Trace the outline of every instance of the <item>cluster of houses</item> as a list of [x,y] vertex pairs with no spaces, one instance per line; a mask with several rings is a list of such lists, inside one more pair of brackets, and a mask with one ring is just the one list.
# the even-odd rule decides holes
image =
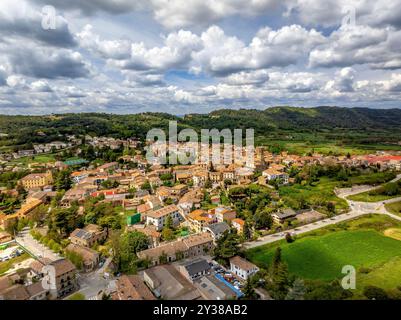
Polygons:
[[[79,214],[83,214],[85,200],[91,197],[101,197],[101,201],[136,212],[127,218],[126,231],[136,231],[145,234],[149,240],[149,247],[137,253],[138,258],[149,261],[150,267],[137,275],[120,277],[112,294],[113,299],[142,299],[146,300],[158,298],[173,299],[227,299],[239,297],[240,292],[225,282],[213,269],[213,264],[205,258],[211,254],[218,240],[226,230],[233,228],[240,234],[244,233],[245,222],[232,207],[221,204],[220,192],[213,193],[216,187],[227,188],[247,185],[254,182],[265,185],[275,181],[280,184],[292,183],[287,171],[290,166],[301,167],[311,163],[322,164],[334,163],[346,166],[375,166],[379,169],[401,169],[401,156],[384,154],[349,157],[326,157],[319,155],[304,156],[290,155],[284,152],[279,155],[275,155],[258,146],[255,150],[253,166],[248,167],[238,160],[228,165],[215,165],[203,163],[165,167],[156,163],[148,163],[142,155],[120,157],[123,161],[106,163],[96,167],[86,167],[71,173],[73,185],[62,197],[60,205],[67,208],[77,203],[79,207]],[[0,278],[0,297],[30,299],[59,298],[77,290],[76,274],[79,270],[68,260],[46,261],[42,259],[35,261],[23,281],[9,278]],[[26,201],[18,211],[10,215],[0,214],[0,227],[6,230],[7,224],[27,216],[30,212],[56,195],[53,186],[54,182],[52,172],[30,173],[18,182],[29,192]],[[83,228],[74,230],[69,236],[70,242],[65,251],[82,256],[82,272],[91,272],[99,266],[100,256],[93,246],[108,239],[108,231],[96,225],[90,224]],[[280,225],[290,219],[296,219],[301,223],[308,223],[325,217],[315,210],[296,211],[286,208],[272,214],[274,221]],[[230,259],[230,273],[235,277],[244,280],[258,271],[256,266],[240,257]],[[133,139],[123,140],[104,137],[87,137],[86,142],[97,147],[107,146],[113,149],[123,147],[137,148],[138,141]],[[56,269],[52,281],[57,284],[55,289],[40,289],[37,280],[47,276],[40,270],[49,265]],[[170,221],[173,227],[184,227],[188,231],[172,241],[162,241],[162,231]],[[210,192],[210,209],[202,208],[206,187]],[[136,162],[135,169],[127,169],[125,162]],[[254,172],[262,172],[256,180]]]
[[[195,257],[172,263],[153,266],[132,276],[122,276],[117,280],[116,289],[111,296],[115,300],[152,300],[156,299],[175,300],[232,300],[242,297],[243,293],[229,281],[225,280],[224,276],[215,270],[220,268],[216,263],[201,257]],[[259,271],[258,267],[240,256],[234,256],[230,261],[230,267],[224,271],[224,275],[233,279],[239,279],[244,282],[250,277]]]

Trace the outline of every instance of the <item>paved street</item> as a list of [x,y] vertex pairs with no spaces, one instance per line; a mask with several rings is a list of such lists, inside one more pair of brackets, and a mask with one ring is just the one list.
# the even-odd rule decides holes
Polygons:
[[[290,234],[298,235],[318,229],[344,221],[356,218],[364,215],[373,213],[380,214],[385,214],[394,219],[401,221],[401,217],[388,212],[385,208],[384,204],[401,201],[401,197],[399,197],[383,201],[373,203],[352,201],[347,199],[348,196],[359,193],[376,189],[381,186],[370,187],[372,186],[358,186],[356,187],[337,190],[337,196],[346,200],[350,208],[349,212],[344,214],[338,215],[332,218],[329,218],[282,232],[269,235],[260,238],[255,241],[247,242],[243,244],[244,248],[248,249],[260,246],[266,244],[285,239],[285,234],[289,232]],[[391,181],[394,182],[401,179],[401,174]]]
[[97,296],[100,292],[110,288],[113,284],[114,280],[110,279],[103,279],[103,273],[99,274],[97,271],[86,274],[79,274],[78,278],[78,282],[80,286],[80,290],[78,292],[84,294],[87,300],[97,300]]
[[59,254],[55,253],[51,250],[37,241],[31,236],[29,228],[24,228],[16,237],[16,241],[18,244],[24,248],[32,255],[36,258],[47,258],[53,261],[60,259],[61,257]]

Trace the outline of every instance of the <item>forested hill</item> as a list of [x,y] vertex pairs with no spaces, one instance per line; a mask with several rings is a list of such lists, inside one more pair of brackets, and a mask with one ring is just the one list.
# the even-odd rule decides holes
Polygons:
[[242,126],[247,127],[253,127],[257,131],[262,131],[268,129],[279,129],[300,131],[307,130],[328,130],[339,129],[362,130],[394,130],[401,131],[401,109],[390,109],[384,110],[364,108],[350,108],[328,107],[305,108],[291,107],[273,107],[265,110],[230,110],[226,109],[214,111],[207,115],[190,115],[186,116],[186,120],[193,125],[203,127],[213,125],[218,127],[225,126],[229,123],[234,127]]
[[383,138],[396,141],[401,135],[401,109],[389,109],[385,110],[362,108],[318,107],[314,108],[282,107],[273,107],[265,110],[257,110],[249,109],[233,110],[225,109],[214,111],[209,114],[190,114],[183,117],[179,117],[163,113],[147,113],[127,115],[103,114],[97,113],[61,114],[42,116],[14,116],[0,115],[0,147],[23,145],[38,142],[45,142],[62,139],[60,135],[69,134],[79,134],[106,135],[124,138],[135,136],[143,139],[149,129],[157,127],[167,129],[169,120],[177,120],[180,128],[189,127],[198,130],[202,128],[230,128],[254,128],[257,136],[273,136],[285,132],[323,134],[334,134],[344,136],[356,135],[368,137],[378,136],[382,138],[375,138],[376,142]]

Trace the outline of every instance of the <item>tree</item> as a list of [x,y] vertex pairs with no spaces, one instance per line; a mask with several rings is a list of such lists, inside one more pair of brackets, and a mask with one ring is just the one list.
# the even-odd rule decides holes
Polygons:
[[335,212],[335,204],[331,201],[330,200],[327,204],[327,209],[330,214],[334,214]]
[[120,243],[115,243],[113,247],[115,247],[118,251],[118,261],[120,265],[120,271],[128,273],[135,273],[137,268],[137,262],[138,260],[136,254],[138,252],[147,249],[149,246],[149,241],[147,236],[142,233],[134,231],[136,232],[129,232],[121,236],[119,240],[114,239],[114,241]]
[[282,259],[281,253],[281,249],[282,248],[278,247],[275,252],[272,263],[270,267],[270,277],[271,281],[270,290],[272,294],[275,299],[284,299],[288,292],[289,278],[288,266]]
[[165,222],[165,228],[173,229],[173,220],[171,215],[168,215]]
[[56,190],[58,191],[63,190],[67,190],[71,188],[72,182],[70,176],[70,172],[67,168],[66,170],[62,170],[57,173],[55,181]]
[[221,237],[217,240],[217,242],[216,246],[214,250],[214,255],[216,259],[221,259],[226,261],[230,258],[238,254],[239,250],[239,244],[240,242],[239,237],[236,231],[236,230],[231,229],[226,231],[225,231]]
[[175,235],[173,230],[171,228],[165,227],[164,227],[161,233],[162,237],[164,241],[170,241],[175,239]]
[[252,231],[250,226],[248,222],[247,221],[246,219],[244,224],[243,231],[243,235],[246,240],[250,240],[252,237]]
[[292,243],[294,240],[289,232],[287,232],[285,236],[285,238],[287,242],[288,243]]
[[142,183],[141,190],[145,190],[149,191],[151,190],[151,186],[149,182],[147,180],[143,185]]
[[304,300],[304,296],[306,292],[306,288],[302,279],[297,279],[293,282],[293,286],[292,287],[289,291],[285,299],[288,300]]
[[273,219],[270,213],[267,209],[263,209],[261,210],[257,210],[255,215],[254,216],[255,227],[256,229],[271,228],[271,227],[273,223]]
[[256,294],[255,295],[254,283],[251,278],[252,277],[248,277],[248,278],[244,287],[242,291],[243,291],[245,298],[250,299],[254,299]]

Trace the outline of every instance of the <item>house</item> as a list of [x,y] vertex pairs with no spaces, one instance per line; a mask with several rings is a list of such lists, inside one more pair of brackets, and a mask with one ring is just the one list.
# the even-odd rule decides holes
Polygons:
[[179,266],[179,270],[186,278],[192,282],[197,279],[203,276],[210,274],[211,267],[208,262],[204,259],[199,259],[197,260],[190,261],[184,263]]
[[267,169],[262,172],[262,176],[265,177],[267,183],[274,180],[277,180],[281,182],[281,184],[288,184],[289,180],[289,175],[286,173],[278,170],[274,168],[271,168]]
[[157,231],[158,231],[162,230],[167,220],[167,217],[171,216],[173,223],[173,224],[177,225],[183,219],[180,212],[179,208],[175,205],[171,205],[155,210],[153,210],[147,213],[146,220],[146,224],[149,225],[153,225],[155,226]]
[[209,172],[209,180],[213,183],[219,183],[223,180],[223,176],[221,172]]
[[71,206],[73,202],[78,202],[82,203],[90,194],[90,191],[85,188],[75,187],[66,191],[61,201],[61,206],[65,207],[69,207]]
[[172,265],[161,265],[159,266],[155,266],[143,272],[143,277],[146,284],[152,291],[156,297],[166,300],[197,300],[201,298],[201,295],[197,288],[187,279]]
[[12,240],[12,236],[7,232],[3,231],[0,231],[0,244],[8,242]]
[[150,261],[152,265],[154,265],[171,262],[185,258],[194,257],[210,253],[214,246],[213,239],[209,233],[201,233],[192,235],[167,243],[161,244],[160,246],[153,248],[144,250],[137,253],[137,256],[141,259],[145,259]]
[[225,222],[230,223],[232,219],[236,218],[236,214],[235,210],[234,210],[229,207],[220,206],[220,207],[215,208],[214,211],[215,214],[218,222]]
[[112,163],[107,163],[102,165],[97,168],[97,171],[102,173],[116,170],[118,167],[118,162],[110,162]]
[[113,300],[155,300],[155,298],[140,276],[136,275],[124,275],[119,277],[116,283],[117,291],[112,295]]
[[295,217],[297,216],[297,212],[290,208],[284,208],[286,209],[281,209],[281,210],[272,214],[272,219],[273,217],[274,222],[279,223],[284,223],[284,221]]
[[127,229],[129,231],[134,231],[142,233],[148,237],[149,243],[149,248],[153,248],[158,246],[160,242],[161,237],[161,233],[157,231],[156,230],[155,226],[151,225],[131,225],[133,226],[128,226]]
[[51,297],[55,299],[61,298],[69,294],[70,294],[78,289],[78,284],[76,275],[77,271],[75,266],[72,263],[72,262],[66,259],[60,259],[49,264],[50,268],[46,270],[48,271],[47,275],[49,280],[50,288],[50,293]]
[[203,187],[206,183],[208,179],[208,172],[204,170],[200,171],[198,171],[194,173],[192,177],[194,187]]
[[190,228],[196,232],[203,232],[204,228],[210,224],[218,222],[216,218],[213,214],[209,213],[206,210],[198,209],[189,213],[187,217],[186,218],[189,224]]
[[28,292],[29,298],[29,300],[47,300],[49,295],[49,289],[43,287],[42,283],[40,282],[35,282],[37,283],[33,283],[25,287],[27,292]]
[[259,271],[258,267],[252,263],[238,256],[233,256],[235,257],[230,258],[230,271],[237,276],[244,280],[246,280],[251,276],[255,274]]
[[100,256],[98,252],[90,248],[83,246],[71,243],[66,247],[66,251],[68,252],[72,252],[78,255],[82,258],[82,268],[84,272],[89,272],[94,270],[97,266],[98,265],[100,260]]
[[215,242],[216,241],[222,236],[224,232],[230,229],[229,225],[225,222],[219,222],[217,223],[211,224],[205,227],[204,230],[206,232],[210,233],[210,234]]
[[185,194],[187,191],[188,193],[188,186],[184,184],[180,184],[173,186],[171,189],[171,195],[179,198]]
[[319,212],[312,209],[313,210],[308,210],[300,212],[297,214],[296,218],[299,223],[304,224],[310,223],[318,220],[323,219],[326,217],[325,215]]
[[46,173],[37,173],[29,174],[21,179],[20,178],[19,182],[25,189],[30,190],[28,189],[40,188],[53,183],[53,179],[51,171],[47,171]]
[[231,222],[233,227],[237,230],[237,233],[242,234],[244,230],[245,221],[242,219],[238,218],[234,218]]
[[71,243],[83,246],[90,247],[91,247],[96,243],[104,241],[107,237],[107,230],[103,229],[102,228],[98,226],[93,224],[89,224],[83,229],[76,228],[70,235],[70,239]]
[[218,279],[213,275],[208,275],[203,277],[202,277],[195,281],[194,284],[198,289],[203,299],[208,300],[233,300],[237,298],[236,292],[222,281]]

